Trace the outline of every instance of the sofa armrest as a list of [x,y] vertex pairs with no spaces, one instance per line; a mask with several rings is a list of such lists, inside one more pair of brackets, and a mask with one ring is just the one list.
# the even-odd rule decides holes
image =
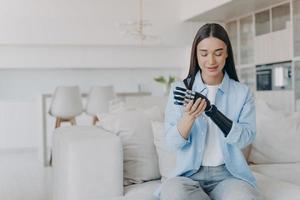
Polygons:
[[53,149],[53,200],[73,200],[106,199],[123,195],[123,158],[122,145],[119,138],[116,136],[96,127],[74,126],[76,127],[63,127],[58,129],[54,132]]

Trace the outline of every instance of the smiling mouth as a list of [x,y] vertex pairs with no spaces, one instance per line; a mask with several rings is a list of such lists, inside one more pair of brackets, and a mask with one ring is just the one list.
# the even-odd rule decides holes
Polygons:
[[218,66],[214,66],[216,67],[207,67],[208,71],[213,71],[217,70]]

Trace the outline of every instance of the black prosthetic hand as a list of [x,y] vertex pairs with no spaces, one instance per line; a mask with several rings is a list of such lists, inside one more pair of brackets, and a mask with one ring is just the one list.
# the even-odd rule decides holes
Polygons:
[[205,96],[200,93],[180,87],[176,87],[174,91],[173,90],[174,98],[174,104],[177,105],[183,105],[187,103],[191,100],[194,102],[199,98],[205,99],[207,105],[205,109],[205,114],[209,117],[210,117],[213,122],[220,128],[226,138],[227,134],[228,135],[232,127],[232,120],[228,119],[224,114],[219,111],[215,105],[211,105],[209,100]]

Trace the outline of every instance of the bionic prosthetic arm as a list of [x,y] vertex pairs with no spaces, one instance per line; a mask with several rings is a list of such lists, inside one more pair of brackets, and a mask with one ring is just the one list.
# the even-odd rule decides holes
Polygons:
[[213,122],[220,128],[226,138],[227,134],[228,135],[232,127],[232,120],[228,119],[225,115],[220,112],[215,105],[210,104],[210,102],[205,96],[200,93],[190,90],[180,87],[176,87],[174,91],[173,90],[174,96],[174,104],[177,105],[183,105],[191,100],[195,101],[199,98],[205,99],[207,105],[205,109],[205,114],[209,117],[210,117]]

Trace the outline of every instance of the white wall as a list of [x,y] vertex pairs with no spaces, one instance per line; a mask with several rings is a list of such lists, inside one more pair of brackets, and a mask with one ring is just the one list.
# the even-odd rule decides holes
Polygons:
[[213,9],[217,7],[232,1],[233,0],[210,0],[212,1],[204,0],[181,0],[181,15],[180,17],[182,21],[185,21],[190,19],[196,16],[205,12]]
[[[0,25],[1,29],[0,36],[0,44],[71,44],[112,45],[133,44],[135,42],[126,37],[123,37],[122,30],[119,29],[118,24],[130,20],[136,20],[138,17],[138,0],[87,0],[85,1],[79,0],[0,0]],[[144,18],[152,22],[153,26],[144,31],[161,36],[161,44],[164,45],[180,46],[185,45],[191,40],[190,33],[195,29],[189,24],[182,24],[179,19],[179,0],[144,0]]]
[[87,45],[65,46],[35,45],[31,46],[27,45],[21,46],[0,46],[0,69],[24,69],[28,68],[43,69],[60,68],[65,69],[70,69],[107,68],[180,68],[184,67],[188,64],[190,51],[190,47],[169,47],[153,46],[149,47],[127,46],[93,46]]
[[1,100],[0,103],[0,150],[4,149],[27,148],[36,148],[38,144],[39,139],[38,134],[38,124],[39,120],[37,118],[38,111],[37,102],[32,100],[28,100],[16,101],[8,100],[10,101]]
[[124,28],[120,27],[118,24],[138,19],[138,0],[89,0],[85,1],[77,0],[0,0],[0,68],[30,68],[35,67],[39,68],[48,67],[61,68],[102,67],[120,67],[124,66],[131,67],[179,67],[188,60],[182,54],[191,44],[195,33],[201,24],[197,23],[182,23],[179,18],[180,14],[180,0],[144,0],[144,18],[152,22],[153,26],[144,29],[146,33],[158,36],[158,39],[144,42],[144,48],[138,48],[141,42],[124,34]]

